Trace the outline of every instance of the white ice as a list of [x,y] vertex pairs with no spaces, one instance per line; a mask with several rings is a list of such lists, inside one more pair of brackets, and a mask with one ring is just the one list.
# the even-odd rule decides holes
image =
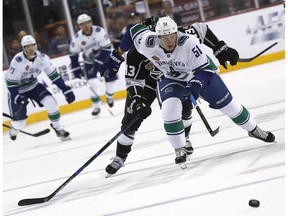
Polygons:
[[[200,106],[213,129],[223,123],[227,125],[219,134],[212,138],[204,126],[197,112],[193,111],[194,121],[190,136],[195,150],[185,170],[174,164],[175,153],[168,141],[164,130],[160,111],[157,103],[153,103],[153,113],[142,125],[136,136],[135,142],[124,167],[115,175],[105,179],[105,168],[115,154],[116,141],[113,143],[86,168],[60,191],[56,196],[46,203],[20,207],[17,203],[20,199],[44,197],[48,196],[61,185],[113,137],[119,132],[123,114],[124,100],[117,100],[113,110],[114,116],[111,116],[104,105],[99,118],[93,118],[89,109],[61,116],[65,127],[71,134],[72,140],[62,143],[51,130],[49,134],[36,138],[19,133],[16,141],[11,141],[6,131],[3,136],[3,215],[40,216],[66,216],[75,215],[91,216],[106,215],[145,216],[163,215],[226,216],[285,216],[285,96],[285,83],[284,60],[274,62],[221,75],[236,99],[245,105],[263,129],[269,130],[275,134],[277,143],[267,143],[249,137],[246,132],[234,124],[219,111],[210,109],[203,100]],[[26,126],[23,130],[32,133],[49,127],[49,121],[45,121]],[[260,208],[253,208],[248,205],[249,199],[259,199]]]

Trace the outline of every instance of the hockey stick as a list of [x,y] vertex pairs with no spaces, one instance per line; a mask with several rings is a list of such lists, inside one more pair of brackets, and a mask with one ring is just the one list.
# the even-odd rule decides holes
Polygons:
[[[50,129],[47,129],[40,131],[36,133],[30,133],[20,130],[19,131],[24,134],[35,137],[38,137],[46,134],[50,132]],[[5,124],[2,125],[7,128],[11,128],[11,127]]]
[[[90,88],[90,89],[94,94],[96,97],[98,95],[94,90],[90,84],[88,82],[82,75],[81,78],[86,86]],[[108,108],[107,107],[107,111],[113,116],[114,116],[113,112]]]
[[3,113],[3,116],[9,118],[13,120],[15,120],[13,117],[5,113]]
[[193,105],[196,109],[205,126],[212,137],[219,133],[220,126],[218,127],[214,130],[212,130],[202,111],[196,101],[192,95],[190,95],[190,99]]
[[238,62],[249,62],[253,60],[261,55],[273,47],[278,44],[278,43],[282,40],[278,41],[272,44],[260,52],[254,56],[249,58],[239,58]]
[[83,165],[71,176],[61,185],[52,193],[49,196],[40,198],[31,198],[20,200],[18,203],[19,206],[23,206],[27,205],[36,204],[47,202],[50,200],[61,190],[71,181],[83,171],[91,162],[95,159],[108,147],[123,133],[128,129],[129,129],[132,124],[136,122],[139,118],[140,117],[136,116],[134,118],[130,120],[128,124],[120,131],[109,141],[95,154]]
[[[35,134],[30,133],[20,130],[21,133],[35,137],[38,137],[46,134],[50,132],[50,129],[48,128],[46,129],[45,129],[36,133],[33,133]],[[3,116],[9,118],[13,120],[15,120],[13,117],[5,113],[3,113]],[[9,128],[10,128],[10,126],[3,124],[4,127]]]

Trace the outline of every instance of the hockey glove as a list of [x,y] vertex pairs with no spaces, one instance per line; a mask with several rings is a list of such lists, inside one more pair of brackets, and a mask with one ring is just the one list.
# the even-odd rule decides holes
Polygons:
[[158,20],[158,18],[152,16],[152,17],[147,18],[142,20],[142,24],[143,24],[150,29],[150,30],[155,31],[155,27]]
[[105,78],[114,77],[117,73],[119,69],[121,64],[124,60],[124,58],[118,54],[115,50],[113,50],[109,57],[104,61],[104,64],[103,64],[101,69],[100,70],[101,75],[105,77]]
[[16,95],[14,99],[13,98],[14,103],[20,106],[25,106],[29,103],[28,98],[28,97],[24,95],[19,94],[17,95]]
[[151,113],[152,112],[151,107],[146,105],[145,103],[145,99],[144,99],[139,96],[134,96],[132,99],[131,107],[132,107],[134,113],[138,116],[143,119],[146,119]]
[[223,41],[219,41],[213,49],[214,55],[218,60],[221,65],[226,69],[227,69],[227,65],[226,61],[229,61],[231,65],[236,65],[239,59],[239,55],[237,51],[235,49],[228,47],[226,43]]
[[212,73],[203,71],[199,71],[188,83],[186,87],[186,91],[193,95],[196,101],[201,93],[202,89],[206,87],[210,82],[212,78],[215,75]]

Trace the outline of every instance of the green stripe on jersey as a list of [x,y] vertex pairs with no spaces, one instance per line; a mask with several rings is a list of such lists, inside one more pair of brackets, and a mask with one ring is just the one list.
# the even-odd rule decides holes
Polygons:
[[29,83],[25,83],[20,85],[19,87],[19,91],[21,89],[29,89],[29,87],[35,85],[37,82],[38,84],[38,79],[36,78],[37,79],[33,79],[29,80]]
[[132,38],[133,38],[135,34],[141,30],[147,29],[147,27],[143,24],[138,24],[134,26],[130,29],[130,31],[132,35],[131,34]]
[[52,79],[52,83],[53,82],[60,77],[60,75],[56,70],[54,71],[50,74],[48,75],[51,81]]
[[52,114],[48,114],[48,116],[51,121],[55,121],[60,119],[60,113],[58,112],[56,112]]
[[100,101],[100,98],[98,97],[91,97],[91,101],[92,99],[93,103],[96,103]]
[[184,125],[182,120],[181,119],[176,122],[172,123],[164,123],[164,128],[167,134],[177,134],[183,131],[184,129]]
[[238,125],[242,125],[246,123],[250,118],[250,114],[248,110],[242,105],[242,109],[238,115],[234,118],[232,118],[232,121]]
[[18,82],[17,81],[7,80],[6,78],[6,85],[8,88],[11,87],[17,87],[18,86]]

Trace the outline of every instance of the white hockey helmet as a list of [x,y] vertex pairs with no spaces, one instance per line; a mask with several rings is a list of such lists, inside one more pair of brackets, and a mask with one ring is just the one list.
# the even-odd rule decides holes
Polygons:
[[91,17],[86,14],[82,14],[78,16],[77,20],[77,24],[79,25],[85,22],[90,21],[91,21]]
[[160,17],[156,24],[155,31],[156,31],[156,35],[160,36],[161,35],[165,35],[175,33],[178,31],[178,28],[176,23],[171,17],[167,16],[163,17]]
[[27,35],[23,36],[23,37],[21,41],[21,45],[24,49],[25,46],[35,44],[36,46],[36,40],[30,35]]

